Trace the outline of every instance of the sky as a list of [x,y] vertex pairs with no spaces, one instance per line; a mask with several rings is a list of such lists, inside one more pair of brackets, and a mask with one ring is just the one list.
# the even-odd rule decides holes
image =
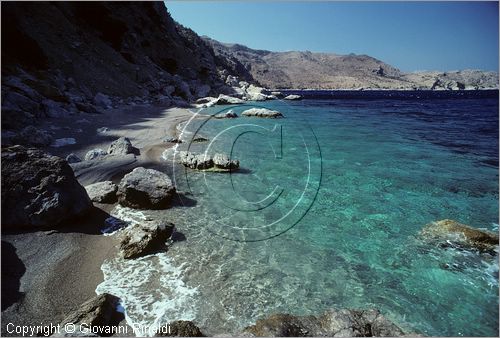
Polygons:
[[222,42],[239,43],[255,49],[262,49],[274,51],[307,50],[314,52],[330,52],[340,54],[367,54],[405,71],[437,70],[446,71],[466,69],[499,70],[499,25],[498,2],[320,2],[206,1],[176,1],[166,0],[166,6],[173,19],[201,35],[205,35]]

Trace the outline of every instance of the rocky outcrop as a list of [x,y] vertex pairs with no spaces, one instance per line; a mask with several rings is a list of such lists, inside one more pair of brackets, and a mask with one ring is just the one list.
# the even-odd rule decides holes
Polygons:
[[140,150],[134,147],[133,147],[131,142],[128,138],[124,137],[120,137],[120,138],[112,142],[108,149],[108,154],[113,155],[120,155],[133,154],[138,155]]
[[11,139],[12,143],[23,145],[32,146],[39,146],[41,147],[50,145],[53,142],[53,138],[51,134],[45,130],[39,129],[33,126],[28,126],[23,128],[20,132]]
[[220,94],[216,101],[215,100],[214,104],[219,105],[225,105],[242,104],[245,102],[244,100],[226,95],[222,94]]
[[499,242],[498,234],[485,230],[475,228],[449,219],[446,219],[430,223],[424,226],[420,233],[421,237],[427,241],[436,242],[441,246],[457,246],[470,249],[475,249],[481,251],[486,251],[493,252],[498,248]]
[[271,118],[280,118],[284,117],[282,113],[277,111],[271,110],[264,108],[252,108],[242,112],[242,116],[252,117]]
[[158,332],[155,337],[205,337],[201,331],[192,321],[179,320],[169,323],[170,333]]
[[119,203],[124,206],[139,209],[160,209],[167,208],[175,194],[176,190],[168,175],[153,169],[146,169],[142,167],[138,167],[131,172],[124,176],[119,185],[117,195]]
[[114,203],[118,200],[116,195],[118,188],[112,181],[105,181],[103,182],[99,182],[89,185],[85,186],[86,192],[87,190],[88,195],[92,202],[103,203]]
[[76,163],[81,162],[81,160],[76,154],[72,153],[71,153],[67,156],[66,157],[66,161],[71,164],[72,163]]
[[55,227],[70,219],[83,215],[92,205],[85,189],[78,183],[71,168],[65,160],[36,149],[19,146],[13,146],[2,150],[1,158],[2,174],[2,225],[2,229],[17,229],[47,227]]
[[120,244],[120,251],[125,259],[132,259],[156,252],[164,247],[166,241],[171,235],[174,229],[174,225],[171,223],[147,223],[145,224],[136,224],[127,228],[123,233]]
[[359,310],[343,309],[341,310],[330,310],[319,316],[295,316],[287,314],[275,314],[263,319],[259,319],[256,324],[248,327],[244,330],[244,334],[248,334],[260,337],[302,337],[317,336],[340,337],[361,337],[384,336],[394,337],[404,335],[403,330],[383,316],[378,310]]
[[235,170],[239,168],[239,160],[231,160],[227,155],[223,154],[214,154],[213,156],[209,156],[204,154],[197,154],[190,152],[182,151],[178,153],[179,158],[179,162],[190,169],[205,170],[224,171]]

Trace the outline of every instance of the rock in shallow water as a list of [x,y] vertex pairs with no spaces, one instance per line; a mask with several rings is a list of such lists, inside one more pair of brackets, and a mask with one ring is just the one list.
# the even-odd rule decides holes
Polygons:
[[138,167],[128,174],[124,176],[119,185],[117,195],[119,203],[124,206],[139,209],[160,209],[167,208],[176,191],[174,186],[168,175],[156,170]]
[[99,203],[115,203],[117,200],[116,194],[118,187],[111,181],[106,181],[102,182],[98,182],[90,185],[84,186],[87,192],[91,201]]
[[300,100],[303,98],[299,95],[291,94],[293,95],[289,95],[283,98],[286,100]]
[[171,223],[160,223],[158,224],[150,223],[144,224],[136,224],[127,228],[124,232],[120,244],[120,251],[125,259],[131,259],[140,257],[145,255],[150,254],[162,249],[165,245],[166,240],[170,237],[174,229],[174,225]]
[[197,154],[185,151],[181,151],[179,154],[180,163],[189,168],[194,169],[203,170],[210,169],[214,168],[223,170],[238,169],[239,167],[239,160],[230,160],[228,156],[224,154],[216,154],[212,157],[208,156],[205,156],[205,154]]
[[498,234],[485,230],[478,229],[449,219],[445,219],[427,224],[422,230],[420,234],[424,239],[432,241],[437,241],[445,245],[449,245],[454,244],[461,247],[476,249],[482,251],[494,251],[499,244],[499,239]]
[[107,152],[102,149],[98,148],[94,149],[93,149],[87,152],[84,158],[87,161],[96,159],[107,155]]
[[71,168],[65,160],[36,149],[19,146],[13,146],[2,150],[2,225],[4,229],[39,227],[54,227],[65,221],[83,214],[93,206],[84,188],[78,183]]
[[252,109],[245,110],[242,114],[243,116],[252,117],[273,118],[279,118],[284,117],[282,113],[277,111],[271,110],[264,108],[250,108]]
[[255,336],[290,337],[324,336],[335,337],[360,337],[383,336],[400,336],[406,334],[400,328],[381,315],[379,311],[374,309],[368,310],[360,310],[344,309],[338,310],[332,309],[319,316],[295,316],[287,314],[275,314],[263,319],[257,320],[256,324],[246,328],[243,333]]

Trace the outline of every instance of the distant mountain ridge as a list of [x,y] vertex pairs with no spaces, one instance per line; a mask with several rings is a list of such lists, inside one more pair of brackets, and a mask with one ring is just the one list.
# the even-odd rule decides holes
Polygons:
[[211,47],[216,55],[227,60],[235,66],[233,72],[237,74],[244,73],[246,77],[250,76],[261,85],[273,89],[420,89],[449,89],[453,90],[466,89],[498,88],[498,73],[472,70],[449,72],[423,72],[405,73],[390,65],[368,55],[340,55],[332,53],[315,53],[307,51],[274,52],[263,50],[255,50],[240,44],[222,43],[208,37],[201,36]]

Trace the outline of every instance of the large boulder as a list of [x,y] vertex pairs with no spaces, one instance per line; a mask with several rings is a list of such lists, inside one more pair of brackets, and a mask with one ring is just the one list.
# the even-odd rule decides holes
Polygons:
[[[99,327],[103,328],[118,325],[120,320],[122,320],[122,315],[116,310],[119,303],[119,298],[106,293],[104,294],[98,295],[84,303],[76,310],[66,316],[60,324],[61,331],[51,336],[54,337],[65,337],[69,336],[86,337],[97,337],[100,336],[91,332],[90,327]],[[69,332],[66,328],[73,327],[66,324],[74,324],[74,331]]]
[[279,118],[284,117],[282,113],[278,111],[266,109],[267,108],[253,108],[246,110],[241,114],[244,116],[251,117],[272,118]]
[[112,142],[108,149],[108,154],[120,155],[133,154],[138,154],[138,151],[139,152],[137,148],[133,147],[131,142],[128,138],[124,137],[120,137],[120,138]]
[[420,233],[423,238],[428,241],[436,241],[442,246],[448,246],[453,245],[465,248],[475,249],[482,251],[493,251],[499,246],[499,239],[498,234],[485,230],[479,229],[448,219],[430,223],[424,226]]
[[167,239],[170,237],[174,229],[174,225],[171,223],[165,222],[167,223],[156,223],[136,224],[127,228],[122,235],[120,245],[120,251],[125,259],[131,259],[136,258],[153,253],[163,248]]
[[179,152],[180,163],[187,167],[194,169],[202,170],[212,168],[214,165],[212,158],[203,154],[195,154],[190,152],[184,151]]
[[355,310],[349,309],[335,310],[330,310],[319,316],[295,316],[287,314],[275,314],[263,319],[257,320],[256,324],[248,327],[244,330],[244,334],[250,334],[254,336],[281,337],[297,337],[318,336],[341,337],[361,337],[384,336],[400,336],[406,334],[403,330],[380,314],[379,310]]
[[99,203],[114,203],[118,200],[116,194],[118,189],[117,185],[110,181],[102,181],[104,182],[99,182],[85,186],[87,192],[91,201]]
[[19,146],[13,146],[2,150],[1,158],[2,176],[2,192],[1,196],[2,214],[2,225],[4,229],[20,228],[54,227],[68,220],[84,214],[92,205],[85,189],[78,183],[70,166],[65,160],[36,149]]
[[139,209],[162,209],[167,207],[172,199],[176,191],[174,186],[169,176],[159,171],[152,169],[146,169],[142,167],[138,167],[131,172],[124,176],[119,185],[117,195],[119,203],[124,206]]
[[170,332],[157,332],[155,336],[158,337],[205,337],[201,331],[192,321],[179,320],[169,323],[168,327]]

